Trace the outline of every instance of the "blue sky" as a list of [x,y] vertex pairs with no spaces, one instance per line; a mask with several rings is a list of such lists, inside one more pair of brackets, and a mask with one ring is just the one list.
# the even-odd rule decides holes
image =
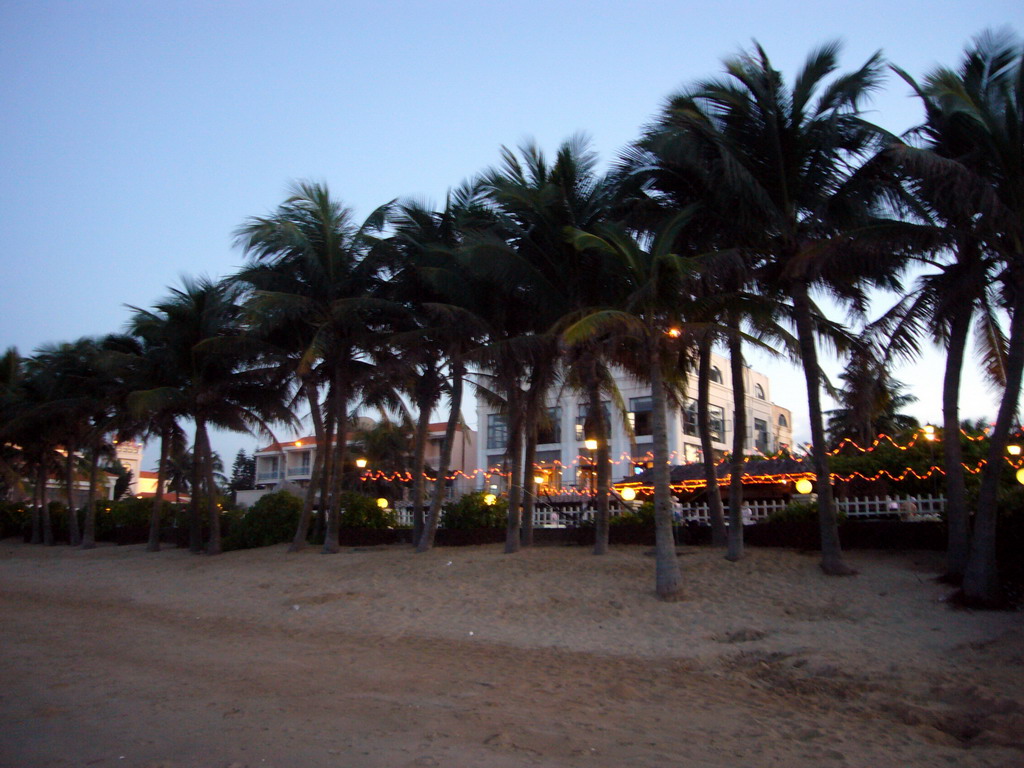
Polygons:
[[[605,162],[637,135],[672,90],[720,72],[720,60],[759,40],[779,69],[790,76],[814,46],[836,37],[844,40],[843,69],[856,68],[878,48],[893,62],[919,77],[937,64],[955,65],[966,42],[982,29],[1007,25],[1024,32],[1024,5],[1018,1],[797,2],[519,2],[503,6],[479,2],[68,2],[0,0],[0,230],[3,234],[0,344],[28,354],[40,344],[121,330],[129,313],[124,305],[150,306],[185,274],[226,275],[242,262],[230,234],[246,217],[267,213],[283,200],[292,179],[318,179],[361,215],[396,196],[441,201],[448,188],[498,161],[499,148],[532,137],[550,151],[573,132],[586,131]],[[918,122],[921,113],[903,83],[892,77],[873,103],[872,119],[895,132]],[[939,420],[941,359],[934,354],[899,374],[922,400],[913,412],[923,420]],[[789,365],[753,360],[773,377],[773,398],[796,411],[797,437],[806,437],[801,378]],[[994,400],[968,366],[964,417],[995,416]],[[229,463],[239,446],[251,450],[257,439],[220,436],[215,446]]]

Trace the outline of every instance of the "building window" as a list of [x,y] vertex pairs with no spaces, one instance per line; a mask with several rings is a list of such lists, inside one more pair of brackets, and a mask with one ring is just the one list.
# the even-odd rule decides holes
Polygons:
[[[587,422],[589,409],[587,404],[580,403],[578,409],[578,413],[575,426],[576,437],[577,441],[582,441],[585,439],[593,437],[593,428]],[[610,401],[602,401],[602,407],[604,418],[605,435],[610,438],[611,432],[610,409]]]
[[[709,433],[713,441],[725,442],[725,412],[723,407],[709,404]],[[698,424],[697,402],[693,400],[687,400],[683,409],[684,429],[685,434],[691,436],[699,436]]]
[[712,440],[722,443],[725,442],[725,412],[723,407],[713,405],[709,405],[709,430]]
[[781,427],[788,427],[788,422],[784,414],[780,414],[778,418],[778,425]]
[[684,434],[691,436],[698,436],[698,431],[697,402],[694,400],[687,400],[683,410]]
[[723,383],[723,379],[722,374],[720,370],[717,366],[712,366],[710,373],[711,382],[715,382],[720,384]]
[[757,382],[754,387],[754,393],[756,398],[762,400],[766,400],[765,392],[762,386]]
[[754,448],[762,453],[767,453],[769,449],[768,438],[768,432],[767,423],[765,420],[754,418],[754,435],[755,441]]
[[630,410],[630,418],[635,436],[644,436],[652,434],[652,421],[653,403],[651,397],[641,397],[639,398],[631,398],[629,402]]
[[538,444],[556,444],[561,442],[561,407],[548,407],[546,414],[546,419],[538,425],[537,440]]
[[505,449],[508,437],[508,430],[507,419],[504,414],[488,414],[487,429],[487,450]]

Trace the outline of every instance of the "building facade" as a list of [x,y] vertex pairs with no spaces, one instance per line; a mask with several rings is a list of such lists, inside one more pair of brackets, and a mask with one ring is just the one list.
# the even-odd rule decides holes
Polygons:
[[[566,391],[551,393],[547,402],[548,420],[541,428],[535,463],[534,480],[544,493],[589,489],[594,481],[593,452],[586,449],[584,430],[588,409],[585,397],[581,393]],[[624,477],[652,461],[652,398],[649,384],[638,382],[622,372],[617,372],[616,381],[624,413],[609,400],[603,404],[610,435],[610,456],[615,465],[612,478]],[[771,455],[792,445],[792,415],[790,410],[772,402],[769,378],[765,374],[744,367],[747,424],[745,448],[746,453]],[[716,462],[731,449],[733,436],[733,389],[728,359],[713,354],[710,388],[710,430]],[[697,382],[694,374],[689,382],[682,408],[670,406],[667,416],[670,462],[676,465],[704,461],[697,426]],[[497,468],[503,463],[508,437],[508,421],[505,415],[481,403],[478,407],[478,424],[481,435],[476,462],[483,468]],[[504,488],[492,475],[485,483],[493,490]]]
[[[310,482],[317,449],[316,437],[308,436],[286,442],[275,442],[254,452],[256,462],[255,491],[239,491],[237,497],[240,504],[249,506],[266,493],[287,488],[297,493],[304,493]],[[473,479],[477,452],[475,431],[460,424],[457,429],[450,462],[449,474],[456,473],[448,487],[448,496],[458,496],[473,489]],[[435,468],[439,466],[442,446],[446,427],[445,423],[430,424],[425,459],[427,466]],[[358,443],[353,443],[349,455],[353,462],[360,458]],[[375,468],[369,463],[359,470],[373,474]],[[411,492],[411,483],[407,483],[405,497]]]

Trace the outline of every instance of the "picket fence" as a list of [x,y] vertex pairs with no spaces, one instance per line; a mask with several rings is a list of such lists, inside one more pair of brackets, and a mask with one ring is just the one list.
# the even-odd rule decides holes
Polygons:
[[[939,520],[945,511],[945,496],[883,496],[836,499],[837,506],[849,519],[921,521]],[[534,528],[561,528],[574,527],[593,520],[595,512],[591,499],[573,501],[544,502],[535,507],[533,520]],[[772,513],[784,509],[789,502],[781,499],[753,500],[746,502],[743,516],[745,525],[766,521]],[[674,516],[677,521],[710,525],[709,509],[706,504],[675,505]],[[412,505],[401,505],[396,508],[399,525],[412,526]],[[615,499],[610,502],[610,515],[616,516],[627,510],[631,505]]]

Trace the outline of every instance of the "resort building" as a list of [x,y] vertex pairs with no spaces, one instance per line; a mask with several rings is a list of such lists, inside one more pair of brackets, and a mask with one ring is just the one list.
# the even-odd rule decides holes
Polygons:
[[[590,489],[594,477],[593,452],[585,447],[584,426],[588,410],[585,395],[565,389],[553,392],[547,400],[549,423],[542,428],[537,449],[534,474],[543,493]],[[652,398],[649,384],[640,383],[620,371],[615,379],[625,412],[617,414],[610,399],[604,402],[605,419],[610,431],[610,456],[615,465],[612,478],[626,477],[647,467],[652,458]],[[792,411],[772,402],[769,378],[758,371],[744,367],[747,427],[744,450],[750,454],[771,455],[792,445]],[[715,461],[731,450],[733,435],[733,391],[729,359],[713,355],[710,388],[710,429]],[[670,407],[667,416],[668,439],[671,463],[676,465],[704,461],[697,426],[697,382],[694,374],[689,382],[682,408]],[[481,468],[495,468],[502,464],[508,438],[508,419],[498,409],[478,403],[478,421],[483,437],[479,445],[477,463]],[[505,486],[492,474],[486,483],[493,489]]]
[[[238,491],[238,503],[247,506],[266,493],[283,489],[289,489],[299,494],[304,493],[310,482],[318,444],[315,437],[309,436],[286,442],[275,442],[254,452],[256,463],[255,491]],[[452,451],[449,473],[456,475],[448,484],[448,497],[457,497],[473,489],[473,478],[477,455],[475,431],[460,423],[457,429],[456,438]],[[425,459],[428,468],[439,467],[446,423],[430,423]],[[359,443],[351,440],[349,455],[353,463],[361,458]],[[358,473],[372,475],[376,470],[369,461],[365,467],[356,467]],[[372,420],[364,419],[360,427],[364,429],[373,426]]]

